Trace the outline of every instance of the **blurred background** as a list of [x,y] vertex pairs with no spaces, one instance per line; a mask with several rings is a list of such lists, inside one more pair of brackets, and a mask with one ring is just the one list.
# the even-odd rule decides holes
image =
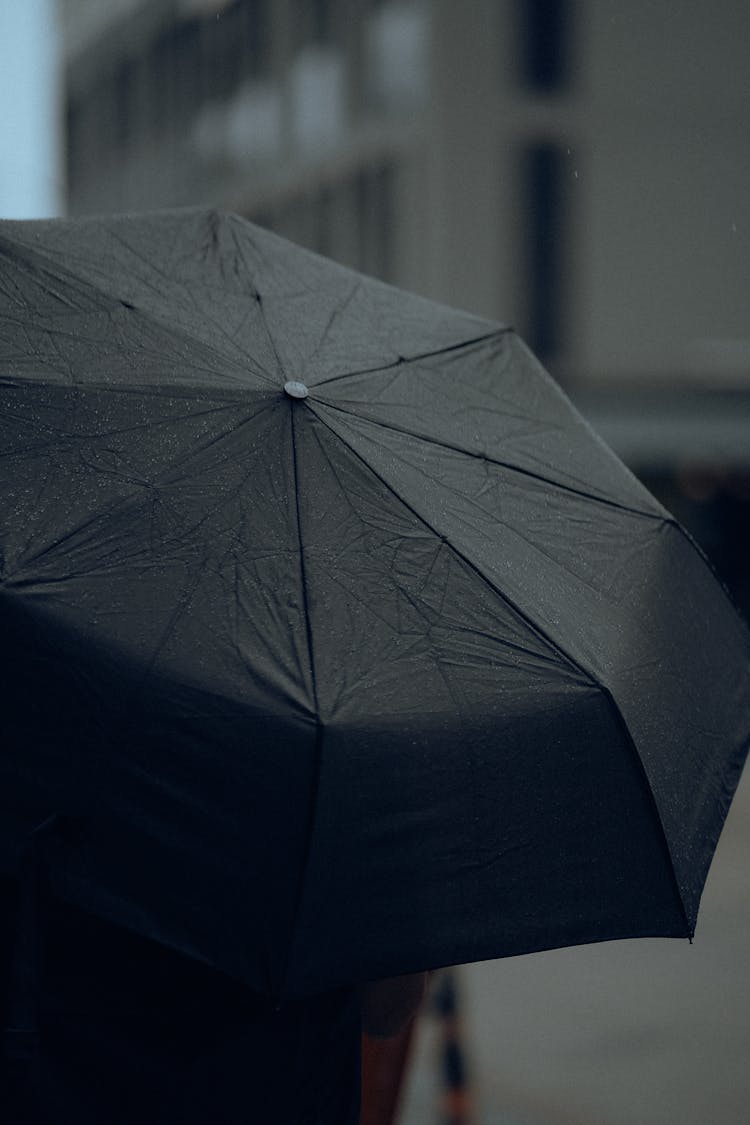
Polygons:
[[[231,209],[300,243],[394,284],[516,326],[603,437],[699,541],[745,615],[750,616],[750,157],[750,4],[732,0],[238,0],[0,0],[0,215],[19,218],[204,204]],[[462,968],[454,978],[456,1012],[446,1015],[433,995],[417,1025],[400,1100],[400,1125],[650,1125],[739,1125],[750,1119],[750,792],[742,783],[710,876],[694,946],[673,942],[622,942]],[[460,1057],[464,1094],[446,1101],[445,1079]]]

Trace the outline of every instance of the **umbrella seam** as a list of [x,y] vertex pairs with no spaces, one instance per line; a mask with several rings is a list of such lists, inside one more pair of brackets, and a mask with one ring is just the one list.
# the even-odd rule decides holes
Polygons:
[[665,827],[647,770],[628,725],[612,690],[606,684],[599,682],[599,687],[610,702],[617,721],[621,728],[639,766],[649,794],[650,804],[653,809],[668,859],[674,888],[686,928],[686,935],[691,942],[694,935],[694,928],[689,919],[682,893]]
[[335,306],[331,312],[321,335],[312,352],[305,360],[305,368],[314,361],[329,336],[334,323],[345,311],[351,303],[354,298],[362,289],[363,283],[362,278],[357,278],[352,286],[349,293],[340,305]]
[[393,496],[467,565],[493,593],[503,601],[547,647],[556,652],[569,666],[580,674],[593,686],[601,687],[594,676],[590,673],[543,630],[505,593],[498,587],[463,553],[443,535],[412,505],[397,493],[395,488],[315,410],[311,407],[316,416],[321,422],[388,490]]
[[298,461],[295,425],[295,411],[294,404],[290,402],[291,410],[291,427],[295,496],[295,508],[299,551],[302,595],[306,634],[316,721],[320,723],[320,713],[315,668],[312,636],[307,589],[307,581],[301,525]]
[[295,415],[300,406],[290,399],[293,470],[294,474],[295,508],[299,549],[302,601],[309,659],[316,729],[315,736],[313,773],[309,808],[304,843],[304,849],[296,891],[285,961],[280,977],[277,999],[279,1004],[285,993],[291,967],[292,955],[301,912],[305,886],[313,848],[313,840],[322,768],[323,725],[321,720],[315,669],[313,641],[307,590],[307,582],[301,523],[298,463],[295,423]]
[[[142,256],[114,230],[110,229],[110,237],[124,247],[128,252],[133,254],[151,268],[156,269],[165,280],[169,282],[174,280],[160,271],[154,262]],[[274,353],[278,363],[279,359],[273,339],[270,336],[261,305],[260,304],[260,295],[253,284],[252,293],[257,301],[265,327],[274,349]],[[163,323],[159,317],[154,314],[144,314],[160,324]],[[271,385],[275,385],[269,372],[268,377],[258,376]],[[230,339],[234,345],[234,338],[230,336],[218,325],[219,330],[222,335]],[[187,341],[195,338],[184,332],[181,333]],[[121,302],[137,311],[141,311],[128,302]],[[167,324],[172,331],[174,327],[171,322]],[[210,350],[214,350],[210,345],[206,345]],[[102,292],[107,293],[107,289],[101,289]],[[203,342],[198,336],[197,339],[201,342]],[[195,307],[195,302],[193,298],[193,304]],[[217,352],[216,355],[222,355]]]
[[603,496],[597,496],[569,485],[559,482],[540,474],[486,454],[474,452],[470,449],[427,436],[387,422],[383,422],[360,414],[333,403],[325,401],[322,405],[370,424],[423,441],[427,444],[462,454],[477,460],[486,462],[541,482],[545,484],[588,500],[644,517],[668,523],[676,522],[672,516],[665,516],[662,512],[649,512]]
[[746,631],[750,633],[750,620],[746,619],[744,612],[736,602],[733,595],[712,561],[701,546],[689,531],[677,519],[671,519],[671,523],[676,531],[687,540],[688,544],[696,551],[719,586],[729,606],[741,621]]
[[[171,482],[168,475],[175,474],[180,466],[180,461],[173,461],[166,466],[163,473],[149,480],[127,482],[138,486],[106,507],[90,514],[74,529],[65,536],[43,546],[31,555],[24,555],[21,563],[12,573],[18,574],[35,562],[56,551],[74,537],[80,537],[83,532],[101,522],[108,520],[124,509],[137,508],[148,499],[164,500],[162,489],[166,489]],[[244,417],[238,424],[215,436],[197,449],[198,453],[205,453],[207,449],[226,440],[228,436],[235,434],[251,420]],[[253,421],[267,410],[275,405],[273,401],[264,404],[258,412],[251,417]],[[207,512],[195,526],[199,526],[209,517]],[[230,497],[225,498],[224,503],[234,496],[239,489],[235,489]],[[69,437],[67,436],[61,444],[67,444]],[[196,451],[192,450],[189,456],[194,456]],[[211,413],[221,413],[220,409]],[[210,514],[219,509],[215,507]]]
[[[151,312],[119,298],[111,298],[115,304],[134,313],[167,338],[172,335],[191,349],[199,347],[209,354],[211,358],[219,359],[228,367],[230,363],[246,374],[248,367],[240,361],[240,356],[232,357],[217,350],[203,339],[186,333],[171,322],[161,319]],[[84,339],[74,326],[65,325],[65,318],[72,316],[83,319],[100,315],[112,323],[114,314],[120,310],[115,307],[70,312],[56,317],[47,317],[37,323],[37,327],[42,327],[47,343],[58,347],[58,338]],[[39,363],[54,371],[60,370],[66,362],[59,350],[57,354],[58,365],[57,369],[49,358],[39,359]],[[227,389],[260,390],[255,387],[249,387],[237,378],[230,379],[225,375],[228,380]],[[76,380],[71,374],[65,385],[78,387],[100,385],[87,380]],[[273,379],[263,371],[251,371],[264,385],[275,386]],[[24,318],[5,316],[4,321],[16,327],[25,326]],[[193,387],[205,385],[187,381],[183,383],[177,382],[169,385]],[[209,368],[209,374],[215,378],[218,372]],[[148,350],[143,346],[140,354],[149,355]],[[47,385],[44,379],[32,380]],[[18,382],[27,383],[28,379],[21,378]],[[154,355],[161,354],[155,349]],[[107,387],[113,384],[103,383]],[[263,366],[254,361],[258,367]],[[184,356],[181,360],[184,366]]]
[[[198,344],[223,361],[239,362],[218,350],[200,336],[190,334],[183,329],[175,326],[173,322],[162,318],[158,315],[112,293],[103,285],[95,281],[80,277],[73,271],[60,264],[56,258],[47,255],[37,249],[32,249],[22,242],[16,243],[0,235],[0,251],[4,250],[12,258],[11,250],[17,253],[20,248],[27,264],[58,281],[67,279],[75,284],[130,310],[164,330],[172,331],[188,344]],[[278,363],[278,353],[267,326],[259,295],[256,291],[257,304]],[[264,383],[270,386],[276,386],[270,373],[253,371],[254,375]],[[110,232],[112,237],[132,253],[133,249],[123,242],[114,232]],[[63,274],[62,278],[56,276],[56,270]],[[154,262],[147,262],[152,268],[156,268]]]
[[451,345],[444,346],[411,356],[398,355],[396,359],[390,363],[373,367],[344,372],[321,381],[307,383],[311,389],[323,387],[344,379],[380,372],[384,372],[401,365],[470,347],[510,334],[514,331],[511,327],[502,326],[485,334]]
[[[256,285],[252,282],[252,290],[255,297],[260,318],[266,333],[267,338],[272,348],[280,375],[284,378],[285,374],[284,367],[277,347],[275,338],[270,328],[266,314],[262,296]],[[252,276],[252,271],[248,264],[245,252],[235,230],[235,216],[231,213],[214,212],[218,219],[230,232],[236,251],[241,258],[245,267],[248,271],[248,275]],[[253,243],[254,249],[263,257],[256,244]]]
[[[206,384],[186,381],[163,383],[157,386],[153,382],[93,381],[73,383],[66,381],[0,375],[0,388],[15,390],[40,389],[56,391],[61,389],[82,394],[97,391],[104,391],[108,394],[138,395],[144,397],[164,398],[205,399],[207,391]],[[264,395],[268,392],[264,389],[232,383],[210,391],[210,400],[222,403],[216,409],[246,401],[248,393]]]

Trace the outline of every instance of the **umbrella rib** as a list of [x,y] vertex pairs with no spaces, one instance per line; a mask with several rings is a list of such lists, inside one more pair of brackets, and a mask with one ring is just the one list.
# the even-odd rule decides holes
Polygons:
[[406,357],[400,355],[393,361],[389,363],[352,371],[348,371],[314,383],[310,382],[310,388],[319,388],[349,378],[386,371],[399,366],[435,356],[446,354],[500,337],[514,331],[509,327],[501,327],[485,334],[452,345],[444,346]]
[[[193,335],[150,310],[137,306],[110,292],[104,284],[90,279],[79,278],[74,271],[63,265],[55,258],[21,243],[27,263],[56,282],[64,280],[76,287],[125,307],[162,329],[167,329],[177,335],[189,345],[196,343],[224,362],[230,359],[234,363],[238,362],[237,356],[229,357],[213,346],[199,335]],[[135,250],[113,230],[110,237],[168,281],[172,280]],[[254,368],[253,375],[268,385],[277,386],[272,376],[264,367],[262,373]],[[232,342],[232,347],[244,355],[232,338],[221,325],[211,320],[212,325],[219,330],[222,336]],[[278,363],[279,358],[273,341],[270,336],[258,294],[258,306]],[[145,278],[140,279],[161,298],[163,294]],[[8,243],[0,237],[0,249]],[[10,243],[12,249],[16,248],[16,243]],[[260,366],[254,358],[253,363]]]
[[383,485],[414,517],[463,561],[493,593],[503,601],[546,646],[554,651],[574,670],[595,686],[600,686],[594,676],[587,671],[568,653],[542,629],[504,592],[491,581],[468,556],[447,540],[437,528],[411,504],[399,494],[390,482],[380,473],[325,420],[318,412],[314,412],[321,422],[363,464],[366,470],[374,475]]
[[[253,369],[249,369],[246,365],[240,365],[238,356],[230,357],[214,347],[200,336],[195,336],[153,313],[138,306],[130,306],[133,312],[147,320],[172,333],[179,336],[188,346],[198,344],[224,363],[229,362],[239,367],[245,373],[252,370],[252,375],[262,382],[270,386],[277,386],[271,376],[253,356]],[[233,346],[240,354],[245,355],[232,338],[221,326],[211,322],[218,329],[222,336],[231,342]],[[242,386],[242,382],[238,380],[232,382],[231,386]]]
[[401,426],[360,415],[339,405],[326,401],[320,405],[356,419],[424,442],[429,445],[462,454],[473,459],[491,464],[593,502],[663,522],[673,522],[669,514],[658,512],[651,512],[602,496],[596,496],[583,489],[551,479],[545,475],[486,454],[475,452],[467,448],[411,430]]
[[306,366],[311,365],[319,353],[321,348],[329,336],[333,325],[337,319],[342,316],[355,297],[362,290],[362,279],[357,279],[354,283],[350,291],[342,303],[334,308],[330,314],[326,324],[312,352],[307,358],[305,362]]
[[694,935],[694,927],[690,922],[678,879],[672,854],[664,824],[659,810],[645,765],[636,745],[627,722],[611,689],[605,684],[599,682],[598,686],[608,700],[612,708],[617,722],[620,727],[638,765],[649,795],[650,804],[658,826],[659,832],[662,838],[668,860],[674,889],[686,929],[686,935],[691,942]]
[[713,563],[703,548],[686,528],[675,519],[671,521],[673,528],[681,537],[685,539],[691,548],[696,551],[711,574],[716,580],[729,607],[734,614],[738,615],[744,624],[750,625],[750,619],[746,618],[744,611],[735,602],[734,596],[716,570]]
[[291,963],[291,953],[301,911],[305,884],[312,853],[313,836],[322,769],[323,727],[321,720],[315,669],[313,640],[307,591],[307,583],[301,523],[299,479],[295,419],[296,410],[294,403],[290,403],[296,522],[299,550],[302,597],[316,723],[313,770],[309,807],[304,839],[304,855],[300,867],[286,959],[282,977],[279,983],[279,996],[284,994]]
[[268,340],[271,345],[281,377],[285,377],[284,366],[278,351],[275,339],[270,329],[266,315],[262,295],[256,291],[256,300],[261,320],[265,329]]
[[314,704],[317,723],[321,722],[315,669],[313,644],[307,590],[308,586],[305,563],[301,523],[299,477],[294,405],[290,403],[291,411],[291,423],[295,500],[295,509],[300,560],[301,581],[304,616]]
[[[32,555],[23,558],[22,566],[26,567],[42,558],[52,550],[57,550],[62,547],[74,537],[95,526],[103,520],[109,520],[119,512],[134,504],[142,503],[147,494],[161,496],[160,488],[169,483],[169,477],[186,461],[184,456],[176,461],[170,461],[164,468],[162,472],[149,479],[127,478],[129,483],[138,485],[134,490],[120,497],[107,507],[93,513],[68,534],[59,538],[52,544],[46,544]],[[209,438],[201,445],[191,450],[189,456],[193,457],[204,452],[225,440],[231,434],[235,434],[251,420],[245,417],[238,423]],[[275,403],[265,403],[258,412],[252,416],[252,420],[257,419],[260,414],[273,407]],[[212,510],[212,515],[229,501],[240,489],[235,489],[231,495],[224,498],[223,502]],[[195,526],[201,526],[208,517],[207,513]],[[221,411],[210,411],[216,413]]]
[[[253,290],[261,320],[265,329],[268,340],[273,350],[279,372],[284,376],[284,368],[277,348],[275,339],[270,329],[266,315],[262,296],[257,287],[253,282]],[[225,221],[230,230],[235,249],[242,259],[249,276],[252,276],[252,270],[248,264],[245,253],[237,234],[232,216],[224,217]],[[256,252],[262,255],[259,248],[255,246]]]
[[[229,400],[218,406],[159,419],[135,423],[126,427],[121,426],[87,433],[77,433],[52,427],[51,423],[44,423],[15,411],[0,409],[0,419],[10,419],[14,422],[28,427],[32,426],[45,434],[45,440],[9,450],[0,450],[0,458],[17,456],[33,449],[63,445],[69,441],[85,439],[96,440],[124,434],[134,434],[148,429],[152,431],[159,427],[173,425],[175,421],[190,419],[206,418],[246,404],[240,400],[234,401]],[[204,445],[195,447],[189,452],[191,456],[208,448],[275,405],[273,401],[263,401],[256,412],[250,415],[245,411],[237,424],[208,439]],[[88,384],[83,388],[73,388],[77,392],[93,390],[117,393],[131,393],[142,394],[145,390],[137,385],[125,387],[119,385],[112,387],[108,384]],[[169,397],[196,399],[196,394],[172,395],[170,388]],[[158,393],[158,397],[167,397],[162,393]],[[147,387],[145,391],[150,392],[153,388]],[[177,466],[179,461],[169,463]],[[65,385],[64,390],[72,389]]]

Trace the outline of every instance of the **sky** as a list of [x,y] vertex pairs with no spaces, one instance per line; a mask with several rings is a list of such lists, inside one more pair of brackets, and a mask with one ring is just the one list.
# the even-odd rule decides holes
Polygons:
[[0,103],[4,108],[0,116],[0,218],[35,218],[59,215],[63,206],[64,186],[61,152],[59,40],[55,0],[0,0]]

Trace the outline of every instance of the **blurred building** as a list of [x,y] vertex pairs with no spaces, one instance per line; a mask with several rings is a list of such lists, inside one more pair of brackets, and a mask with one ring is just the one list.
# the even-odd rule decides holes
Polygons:
[[201,203],[231,208],[305,245],[399,285],[517,326],[609,442],[704,542],[748,609],[747,539],[750,513],[750,141],[746,127],[750,98],[744,56],[750,33],[750,7],[730,0],[680,0],[657,5],[639,0],[471,0],[117,0],[60,0],[65,30],[68,205],[71,214]]

